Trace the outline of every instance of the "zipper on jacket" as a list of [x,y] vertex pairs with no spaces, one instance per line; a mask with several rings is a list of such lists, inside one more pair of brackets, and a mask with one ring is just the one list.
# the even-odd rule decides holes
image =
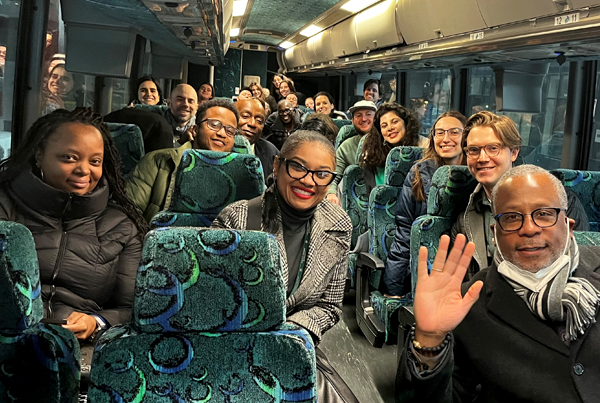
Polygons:
[[[48,309],[51,316],[53,318],[52,300],[55,293],[55,289],[54,282],[58,275],[62,261],[65,252],[68,235],[66,231],[63,230],[61,236],[58,254],[55,263],[51,279],[52,291],[50,297],[48,301]],[[71,204],[72,199],[73,195],[69,193],[69,196],[62,213],[60,221],[62,228],[64,225],[64,216]]]

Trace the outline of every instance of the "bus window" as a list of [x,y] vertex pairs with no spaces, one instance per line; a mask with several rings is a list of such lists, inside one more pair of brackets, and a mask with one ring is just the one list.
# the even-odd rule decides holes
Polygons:
[[49,5],[48,28],[46,39],[46,47],[44,53],[44,61],[42,95],[41,116],[58,109],[65,109],[72,110],[77,106],[94,107],[94,76],[68,72],[66,62],[68,55],[65,54],[65,31],[60,10],[60,0],[51,0]]
[[116,78],[112,78],[112,92],[111,111],[115,111],[126,107],[129,103],[133,101],[130,97],[129,90],[129,83],[128,79]]
[[396,89],[397,91],[396,75],[395,71],[392,73],[383,73],[381,77],[381,85],[383,94],[382,102],[397,102]]
[[450,70],[429,70],[427,71],[411,71],[407,72],[407,85],[406,89],[408,92],[406,99],[409,106],[417,113],[421,126],[421,135],[428,136],[431,127],[439,115],[450,109],[451,95],[451,80],[452,75]]
[[591,138],[590,150],[587,170],[600,171],[600,112],[598,108],[598,100],[600,97],[600,66],[597,71],[596,83],[596,87],[594,109],[593,117],[594,121],[593,130]]
[[472,114],[484,110],[488,110],[509,116],[515,122],[523,140],[519,161],[540,166],[547,169],[553,169],[560,168],[564,133],[568,89],[569,67],[567,63],[563,66],[551,65],[542,87],[542,112],[538,114],[511,112],[497,112],[495,98],[496,94],[494,73],[491,67],[479,67],[469,69],[469,81],[467,99],[467,112]]

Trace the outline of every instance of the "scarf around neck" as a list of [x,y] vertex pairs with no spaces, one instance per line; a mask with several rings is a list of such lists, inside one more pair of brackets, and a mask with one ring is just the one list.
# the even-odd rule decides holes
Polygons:
[[600,292],[587,280],[573,275],[579,263],[579,251],[578,246],[574,238],[569,237],[565,253],[549,266],[535,273],[528,272],[505,260],[499,248],[496,248],[494,259],[499,272],[514,289],[516,293],[527,305],[531,312],[543,320],[549,320],[565,324],[565,334],[561,336],[566,343],[576,340],[578,336],[584,334],[586,330],[591,324],[596,322],[595,317],[600,301]]

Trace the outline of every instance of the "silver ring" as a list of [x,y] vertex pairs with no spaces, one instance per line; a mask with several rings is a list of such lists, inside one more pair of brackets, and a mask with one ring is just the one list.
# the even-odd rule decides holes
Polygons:
[[433,268],[432,270],[439,272],[443,272],[443,270],[441,269],[437,269]]

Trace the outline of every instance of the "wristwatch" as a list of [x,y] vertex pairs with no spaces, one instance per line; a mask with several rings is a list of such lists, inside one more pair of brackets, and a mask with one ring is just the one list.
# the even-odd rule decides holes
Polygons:
[[95,320],[97,324],[95,329],[92,334],[88,337],[87,341],[91,343],[94,343],[98,335],[101,330],[105,330],[107,328],[106,324],[103,319],[99,316],[95,315],[91,315]]

